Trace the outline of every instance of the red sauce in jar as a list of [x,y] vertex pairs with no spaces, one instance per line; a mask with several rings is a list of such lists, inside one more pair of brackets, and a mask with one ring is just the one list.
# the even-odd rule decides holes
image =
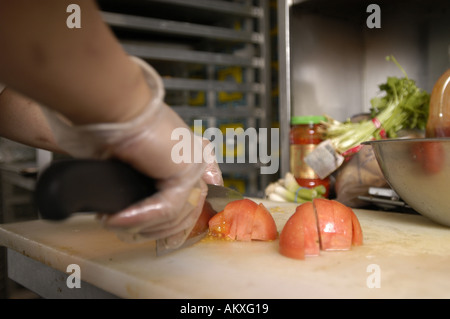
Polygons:
[[312,168],[305,163],[304,159],[309,153],[313,151],[315,147],[323,141],[319,129],[321,122],[325,120],[325,118],[321,116],[296,116],[291,118],[290,143],[290,169],[295,178],[300,186],[311,188],[321,185],[325,186],[326,190],[325,197],[328,197],[329,193],[330,181],[328,177],[321,179],[317,175]]

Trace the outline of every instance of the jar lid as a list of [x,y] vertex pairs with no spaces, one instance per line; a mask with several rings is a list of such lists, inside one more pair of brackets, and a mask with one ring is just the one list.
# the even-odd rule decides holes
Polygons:
[[295,125],[302,124],[318,124],[323,121],[326,121],[326,118],[323,116],[295,116],[291,117],[291,124]]

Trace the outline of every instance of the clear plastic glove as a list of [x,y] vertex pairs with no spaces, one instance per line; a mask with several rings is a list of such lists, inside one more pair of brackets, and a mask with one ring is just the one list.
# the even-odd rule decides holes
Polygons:
[[131,57],[141,68],[153,95],[145,110],[137,117],[126,123],[105,123],[75,126],[60,115],[50,110],[43,108],[59,146],[74,157],[106,159],[113,157],[126,162],[138,170],[158,180],[158,193],[113,215],[103,215],[102,222],[106,228],[116,231],[120,238],[127,240],[166,238],[167,248],[177,248],[189,234],[200,215],[207,192],[206,183],[223,184],[221,173],[213,154],[209,154],[201,163],[195,163],[193,159],[188,163],[176,163],[171,157],[172,148],[179,141],[171,139],[172,132],[178,128],[188,128],[190,136],[191,150],[208,147],[209,141],[194,135],[181,118],[163,102],[164,92],[162,81],[154,69],[138,58]]

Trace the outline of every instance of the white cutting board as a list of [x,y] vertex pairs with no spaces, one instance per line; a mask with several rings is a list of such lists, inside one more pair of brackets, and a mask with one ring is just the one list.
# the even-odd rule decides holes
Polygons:
[[[271,242],[235,242],[204,240],[186,249],[161,257],[156,257],[154,242],[131,244],[119,241],[113,233],[103,230],[93,216],[75,216],[61,224],[41,220],[0,226],[0,244],[15,250],[44,264],[64,272],[69,264],[78,264],[81,269],[81,279],[120,297],[129,298],[450,298],[450,228],[437,225],[421,216],[363,210],[354,210],[360,221],[364,234],[365,245],[347,251],[322,253],[320,257],[308,257],[304,260],[293,260],[278,254],[278,240]],[[295,205],[262,201],[270,209],[280,230],[288,218],[295,210]]]

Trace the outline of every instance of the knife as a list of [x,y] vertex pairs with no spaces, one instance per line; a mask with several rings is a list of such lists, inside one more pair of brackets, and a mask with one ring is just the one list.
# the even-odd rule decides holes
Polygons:
[[[157,192],[157,181],[139,172],[127,164],[117,160],[71,159],[66,159],[53,162],[39,174],[36,184],[34,195],[34,199],[40,215],[44,219],[57,221],[66,219],[74,213],[94,213],[113,214]],[[208,193],[206,199],[215,212],[220,212],[229,202],[243,198],[242,194],[232,189],[221,186],[208,184]],[[207,234],[207,228],[203,233],[191,234],[178,249],[192,244],[202,239]],[[174,249],[165,248],[164,239],[157,240],[157,252],[159,256]]]

